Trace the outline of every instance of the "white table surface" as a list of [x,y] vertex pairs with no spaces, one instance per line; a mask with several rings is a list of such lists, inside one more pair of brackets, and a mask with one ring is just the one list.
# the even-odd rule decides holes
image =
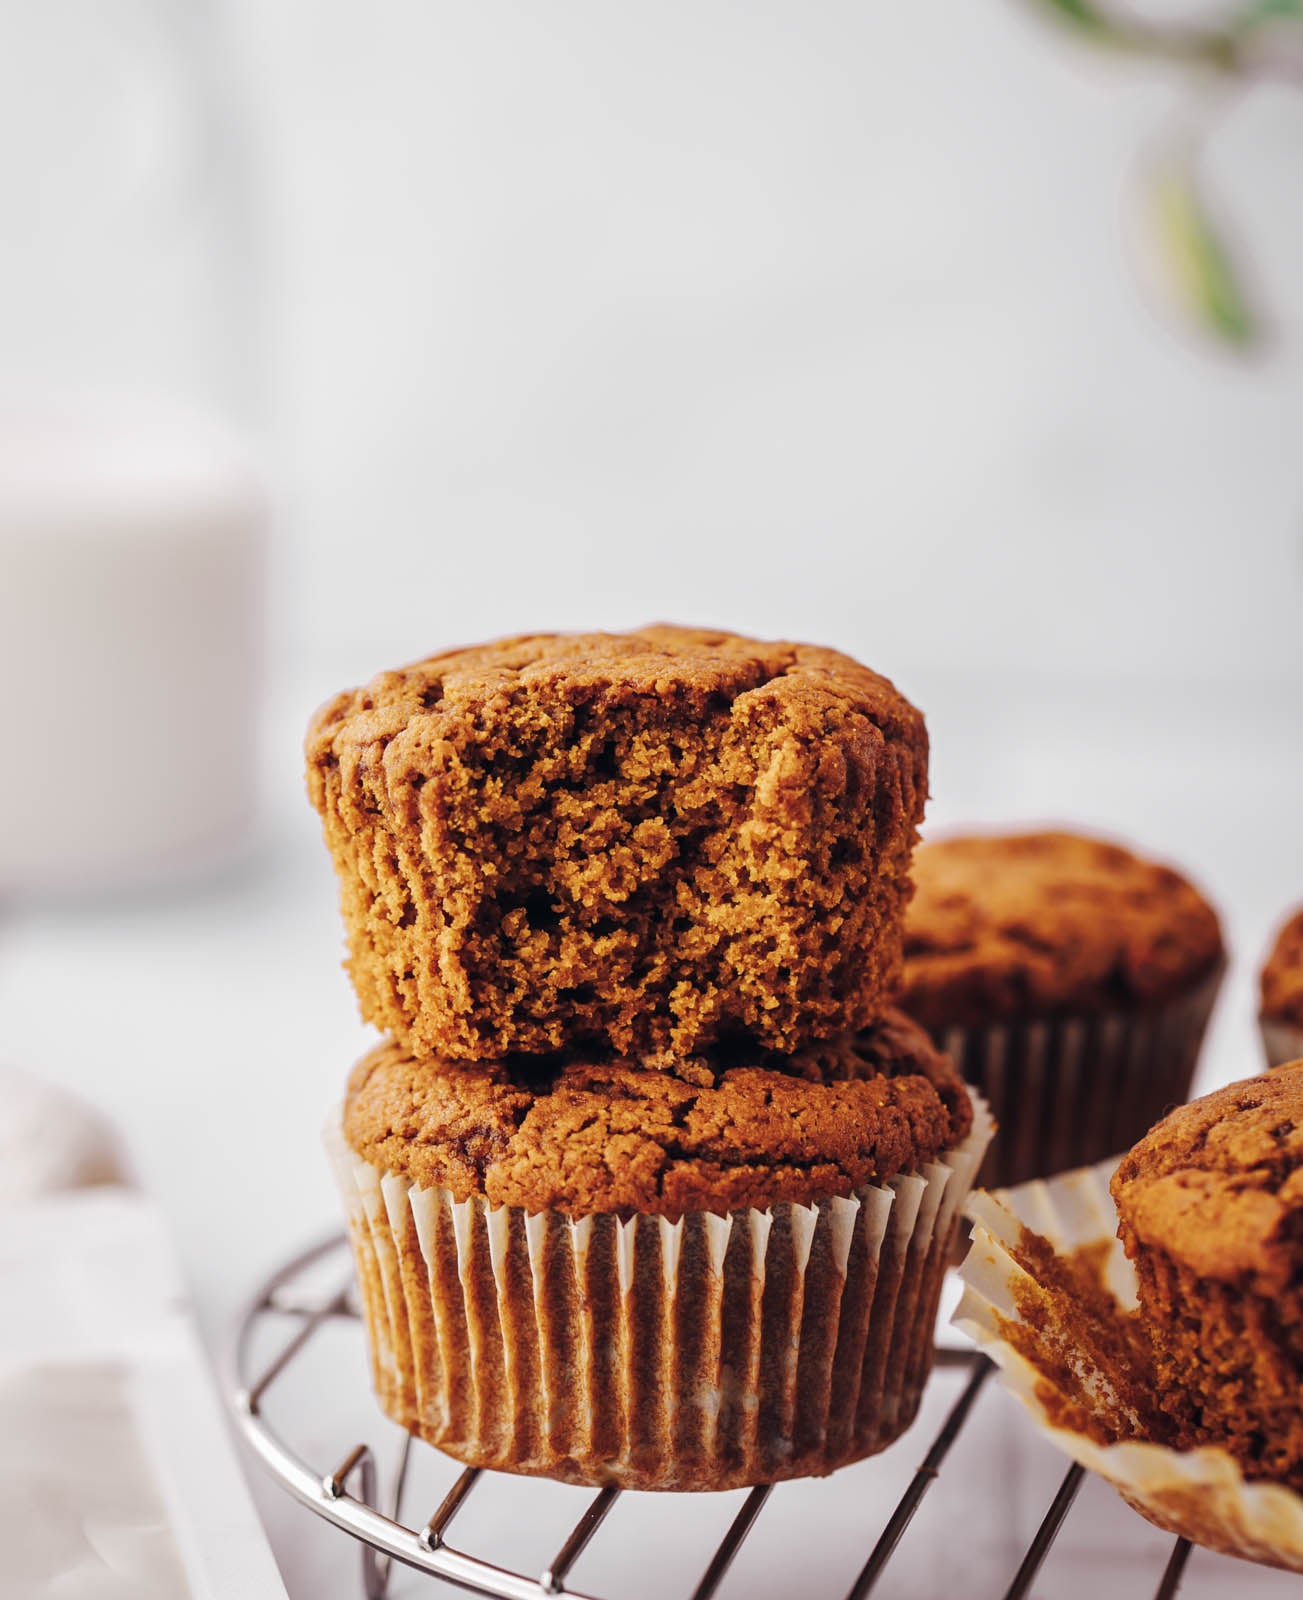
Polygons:
[[[343,971],[332,875],[299,779],[299,742],[308,711],[335,680],[321,670],[285,676],[268,705],[267,810],[262,838],[241,869],[205,889],[97,905],[7,905],[0,916],[0,1055],[95,1099],[124,1130],[139,1179],[163,1204],[209,1345],[220,1340],[241,1297],[281,1257],[333,1226],[337,1215],[318,1132],[351,1064],[373,1037],[358,1019]],[[967,680],[941,674],[907,686],[928,712],[934,747],[932,824],[1065,818],[1130,836],[1193,870],[1223,910],[1234,959],[1200,1074],[1202,1088],[1259,1070],[1253,1023],[1253,976],[1274,920],[1303,894],[1303,738],[1290,684],[1264,695],[1222,686],[1157,689]],[[900,1596],[999,1592],[992,1561],[1007,1578],[1063,1470],[1059,1457],[1030,1434],[1005,1396],[989,1395],[916,1533],[890,1590]],[[794,1593],[807,1569],[824,1573],[829,1593],[843,1593],[906,1473],[915,1466],[954,1379],[938,1379],[924,1420],[894,1451],[827,1481],[792,1486],[777,1493],[722,1593],[773,1597]],[[1120,1592],[1150,1593],[1168,1544],[1094,1482],[1068,1525],[1042,1590],[1070,1600],[1116,1580]],[[696,1548],[706,1553],[726,1520],[714,1497],[647,1508],[628,1496],[574,1581],[602,1592],[650,1596],[648,1557],[672,1535],[685,1543],[684,1589]],[[326,1600],[358,1594],[355,1558],[342,1539],[258,1477],[253,1484],[291,1595]],[[507,1483],[495,1492],[497,1525],[528,1546],[558,1528],[551,1488]],[[1197,1556],[1182,1595],[1293,1595],[1295,1581]],[[323,1386],[313,1424],[322,1440],[332,1439],[337,1394]],[[440,1586],[404,1573],[392,1592],[414,1596]],[[354,1443],[339,1409],[339,1454]]]

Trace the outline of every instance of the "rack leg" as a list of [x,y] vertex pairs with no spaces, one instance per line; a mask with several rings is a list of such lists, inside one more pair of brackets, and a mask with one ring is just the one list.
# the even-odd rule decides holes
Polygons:
[[[360,1494],[353,1497],[370,1508],[377,1509],[377,1479],[374,1455],[369,1446],[362,1442],[351,1452],[334,1472],[323,1480],[323,1490],[334,1500],[348,1493],[348,1480],[356,1474],[359,1480]],[[362,1585],[366,1600],[386,1600],[391,1563],[388,1557],[380,1554],[371,1545],[363,1543],[361,1553]],[[401,1496],[406,1471],[407,1453],[404,1447],[396,1479],[395,1504]]]

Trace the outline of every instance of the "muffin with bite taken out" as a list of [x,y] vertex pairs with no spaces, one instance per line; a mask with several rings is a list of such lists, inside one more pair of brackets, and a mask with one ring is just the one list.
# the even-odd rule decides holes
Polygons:
[[922,715],[884,678],[833,650],[685,628],[652,627],[630,634],[534,635],[436,655],[333,698],[313,719],[307,746],[309,789],[339,875],[351,973],[364,1016],[416,1052],[470,1061],[553,1052],[581,1039],[654,1065],[737,1038],[785,1052],[869,1023],[885,1008],[900,976],[902,914],[910,892],[909,864],[927,791],[927,738]]

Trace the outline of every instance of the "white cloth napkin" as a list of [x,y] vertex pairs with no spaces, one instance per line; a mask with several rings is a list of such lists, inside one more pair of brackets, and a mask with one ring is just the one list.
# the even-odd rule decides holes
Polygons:
[[[106,1124],[81,1104],[5,1072],[0,1083],[0,1415],[0,1593],[8,1600],[285,1600],[285,1591],[233,1453],[202,1350],[186,1306],[163,1221],[142,1194],[106,1180],[122,1169]],[[96,1187],[61,1187],[90,1179]]]
[[118,1138],[104,1114],[77,1097],[7,1064],[0,1064],[0,1208],[29,1202],[34,1196],[57,1190],[127,1181],[126,1164]]

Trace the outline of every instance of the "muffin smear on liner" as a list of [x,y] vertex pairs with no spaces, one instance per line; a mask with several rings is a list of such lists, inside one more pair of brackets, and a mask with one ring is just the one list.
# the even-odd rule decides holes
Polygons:
[[1127,1501],[1157,1526],[1224,1553],[1303,1573],[1303,1060],[1205,1096],[1164,1118],[1111,1172],[1111,1162],[972,1199],[973,1244],[960,1272],[966,1287],[954,1320],[1001,1366],[1007,1385],[1059,1448],[1112,1483]]

